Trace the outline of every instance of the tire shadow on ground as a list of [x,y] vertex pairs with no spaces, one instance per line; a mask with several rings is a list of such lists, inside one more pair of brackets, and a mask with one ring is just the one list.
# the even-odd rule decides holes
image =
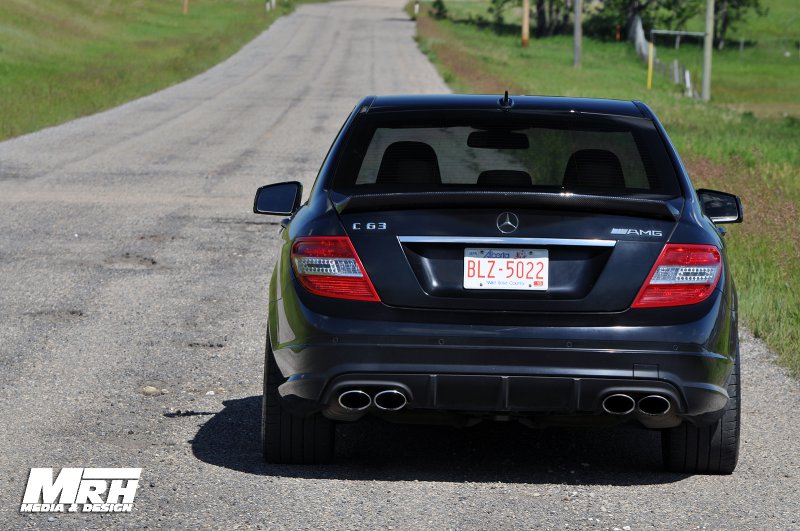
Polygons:
[[342,423],[337,426],[335,463],[323,466],[273,465],[263,462],[260,441],[261,395],[223,401],[224,408],[202,425],[191,443],[195,457],[206,463],[250,474],[298,478],[355,480],[538,483],[625,485],[661,484],[679,481],[688,476],[665,472],[661,469],[660,436],[658,432],[624,426],[609,428],[560,428],[530,429],[516,422],[485,422],[469,428],[393,424],[369,416],[356,423]]

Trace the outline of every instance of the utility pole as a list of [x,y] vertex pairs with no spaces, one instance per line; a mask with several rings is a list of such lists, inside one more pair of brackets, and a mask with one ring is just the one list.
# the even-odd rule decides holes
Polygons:
[[706,0],[706,14],[705,25],[703,69],[702,88],[701,96],[703,101],[709,101],[711,96],[711,80],[712,60],[714,21],[714,0]]
[[523,0],[522,15],[522,36],[521,34],[522,47],[527,47],[529,43],[530,25],[530,0]]
[[582,8],[583,0],[574,0],[574,58],[573,63],[575,67],[581,67],[582,42]]

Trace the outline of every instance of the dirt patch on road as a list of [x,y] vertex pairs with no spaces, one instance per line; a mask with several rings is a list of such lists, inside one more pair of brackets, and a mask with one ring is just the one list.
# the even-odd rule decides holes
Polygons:
[[163,268],[163,266],[159,266],[158,262],[154,259],[150,257],[133,254],[125,252],[124,254],[107,258],[103,263],[105,267],[110,269],[133,270],[146,270],[150,269]]

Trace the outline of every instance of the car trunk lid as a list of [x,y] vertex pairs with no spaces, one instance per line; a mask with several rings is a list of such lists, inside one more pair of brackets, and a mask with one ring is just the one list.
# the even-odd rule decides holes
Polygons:
[[[467,195],[460,199],[440,196],[439,201],[429,195],[417,199],[403,193],[393,197],[353,197],[332,193],[331,198],[347,232],[383,302],[390,306],[456,310],[528,312],[613,312],[625,310],[632,302],[673,229],[682,206],[682,200],[660,200],[550,194],[538,194],[533,200],[495,194],[469,207],[475,197]],[[503,256],[509,252],[528,251],[546,255],[548,260],[548,285],[546,290],[465,289],[465,253],[468,249],[487,251]],[[511,216],[516,228],[500,227]]]

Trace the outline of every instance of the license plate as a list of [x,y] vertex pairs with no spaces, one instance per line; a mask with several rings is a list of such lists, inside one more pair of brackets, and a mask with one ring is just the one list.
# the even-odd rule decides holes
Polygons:
[[465,289],[484,290],[539,290],[548,290],[549,266],[548,251],[540,249],[476,248],[466,248],[464,254],[463,285]]

